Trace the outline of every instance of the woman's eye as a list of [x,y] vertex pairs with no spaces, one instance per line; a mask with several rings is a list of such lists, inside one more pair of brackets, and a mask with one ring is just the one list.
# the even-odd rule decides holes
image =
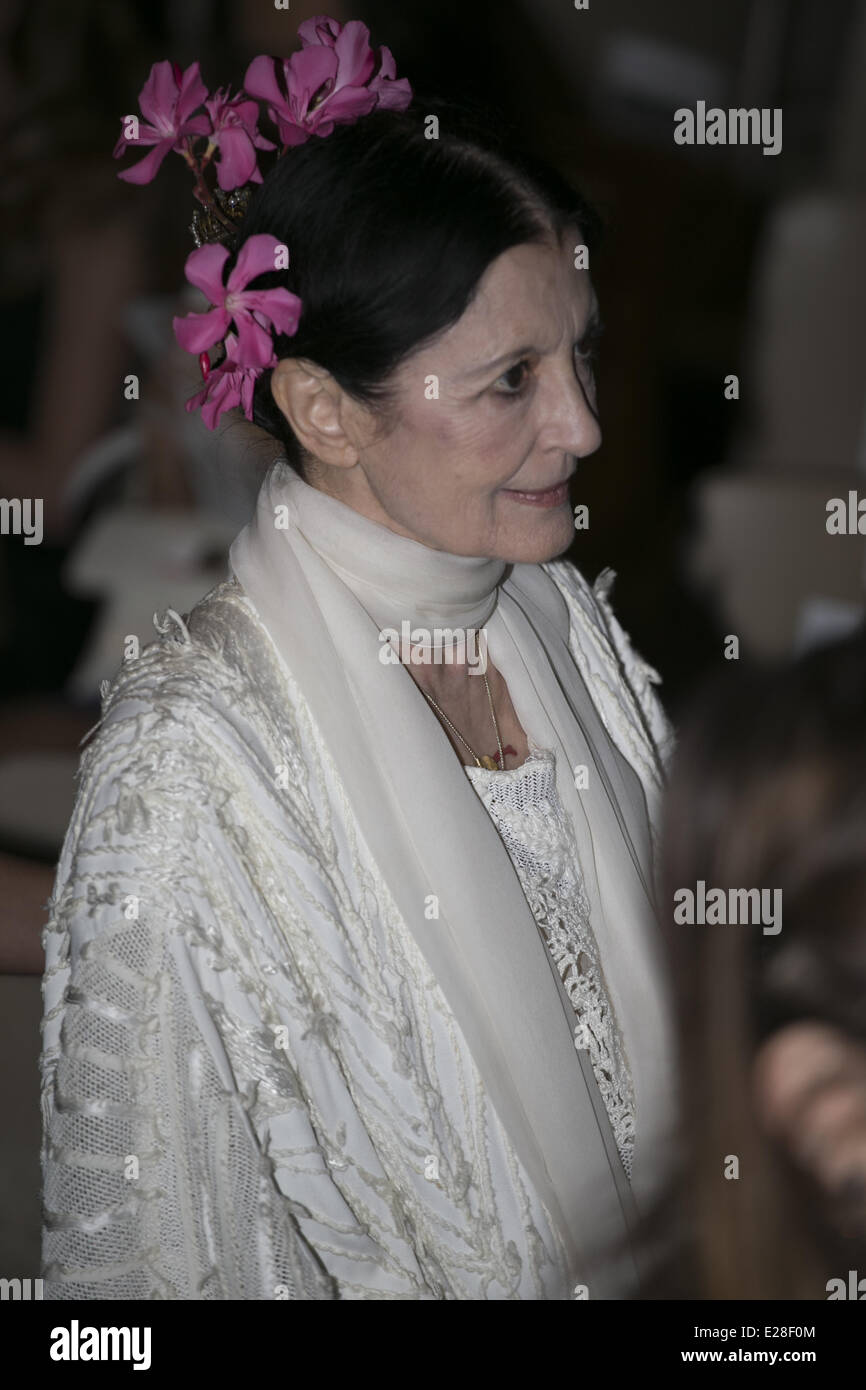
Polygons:
[[[518,397],[524,395],[528,387],[531,374],[531,363],[524,359],[515,364],[494,383],[494,394],[510,397]],[[592,371],[598,355],[598,348],[604,326],[597,321],[591,324],[581,339],[574,344],[574,354],[576,359]]]
[[509,396],[521,395],[528,378],[529,367],[527,361],[520,361],[513,366],[494,383],[494,388],[499,388],[501,383],[506,383],[505,390],[497,390],[497,394]]

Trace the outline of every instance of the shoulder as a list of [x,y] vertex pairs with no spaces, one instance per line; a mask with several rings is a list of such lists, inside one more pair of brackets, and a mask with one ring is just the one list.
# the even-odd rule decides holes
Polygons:
[[609,567],[602,570],[592,583],[569,561],[552,561],[542,566],[564,598],[568,607],[574,638],[589,650],[593,649],[607,660],[614,659],[627,668],[641,686],[661,684],[662,677],[634,648],[629,637],[616,616],[610,597],[616,577],[615,571]]
[[674,735],[657,690],[663,684],[660,674],[637,650],[617,617],[611,602],[611,593],[617,574],[609,567],[603,569],[592,584],[571,562],[558,560],[540,566],[555,585],[567,608],[569,627],[569,646],[584,675],[589,676],[607,708],[601,712],[609,720],[625,719],[640,729],[659,769],[666,765],[672,751]]
[[237,583],[229,581],[214,588],[186,615],[169,608],[162,615],[154,614],[155,639],[123,663],[112,680],[103,682],[100,736],[134,719],[140,732],[178,729],[195,740],[218,725],[248,733],[266,704],[275,663],[270,639]]
[[[156,621],[156,639],[122,665],[113,679],[103,684],[101,718],[86,740],[78,776],[78,794],[70,834],[110,812],[120,828],[137,826],[157,838],[182,823],[188,828],[219,817],[219,808],[237,797],[240,787],[271,782],[282,764],[297,766],[303,741],[292,700],[266,632],[237,584],[229,582],[214,589],[186,616],[170,609]],[[286,802],[303,794],[304,778],[296,775],[282,791]]]

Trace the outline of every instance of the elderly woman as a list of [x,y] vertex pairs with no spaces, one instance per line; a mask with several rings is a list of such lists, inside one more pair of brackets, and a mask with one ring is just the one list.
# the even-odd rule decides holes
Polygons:
[[252,194],[238,242],[266,234],[290,249],[289,264],[257,279],[256,288],[283,286],[304,306],[293,333],[274,332],[274,362],[256,375],[252,416],[280,445],[253,518],[231,547],[231,576],[122,669],[107,693],[99,733],[87,748],[46,932],[44,1272],[48,1296],[82,1299],[549,1299],[626,1297],[640,1275],[631,1235],[667,1168],[665,1140],[673,1117],[671,1047],[652,907],[658,800],[670,731],[652,687],[659,677],[635,655],[609,607],[604,577],[593,588],[560,556],[575,534],[568,482],[601,441],[591,363],[599,312],[584,253],[595,228],[590,209],[556,174],[500,149],[496,138],[442,106],[434,139],[427,104],[378,108],[289,149]]

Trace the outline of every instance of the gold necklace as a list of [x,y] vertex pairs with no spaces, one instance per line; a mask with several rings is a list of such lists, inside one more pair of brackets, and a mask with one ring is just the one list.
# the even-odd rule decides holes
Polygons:
[[429,693],[422,689],[422,693],[451,731],[466,748],[475,761],[476,766],[489,770],[495,770],[504,769],[504,756],[498,724],[486,672],[482,672],[497,740],[499,759],[499,764],[489,755],[478,755]]

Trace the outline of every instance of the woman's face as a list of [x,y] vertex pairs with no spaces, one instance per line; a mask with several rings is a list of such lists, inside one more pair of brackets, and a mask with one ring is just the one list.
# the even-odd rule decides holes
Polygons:
[[591,341],[598,308],[588,271],[574,268],[573,247],[583,239],[577,231],[560,246],[524,244],[508,250],[488,267],[473,301],[458,322],[431,344],[402,362],[394,377],[396,405],[387,431],[370,417],[371,433],[365,436],[354,467],[327,468],[310,479],[365,515],[431,547],[457,554],[535,563],[551,559],[568,548],[575,531],[567,485],[580,459],[598,449],[601,441],[591,364],[583,355]]

